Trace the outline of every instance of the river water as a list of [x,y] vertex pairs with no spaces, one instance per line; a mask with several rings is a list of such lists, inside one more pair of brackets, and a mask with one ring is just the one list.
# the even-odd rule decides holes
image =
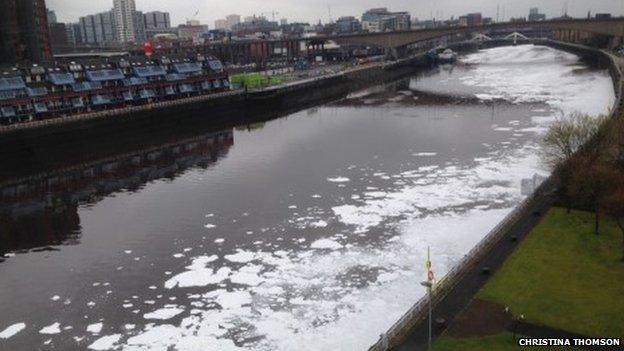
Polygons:
[[3,188],[0,210],[0,253],[5,254],[0,265],[0,350],[279,350],[364,350],[425,293],[419,282],[425,279],[426,248],[430,247],[434,271],[438,280],[526,195],[540,175],[548,175],[538,156],[541,135],[555,118],[575,112],[594,114],[606,113],[615,100],[608,72],[587,67],[575,56],[543,47],[521,46],[490,49],[462,57],[459,65],[439,67],[425,74],[353,94],[344,100],[264,123],[199,135],[124,156],[114,155],[109,159]]

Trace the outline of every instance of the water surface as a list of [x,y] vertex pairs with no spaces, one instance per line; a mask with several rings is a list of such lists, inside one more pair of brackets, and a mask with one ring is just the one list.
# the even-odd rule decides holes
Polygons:
[[588,68],[574,56],[543,47],[520,46],[486,50],[463,58],[461,64],[351,95],[347,99],[261,124],[202,134],[126,155],[113,155],[107,160],[6,186],[1,192],[0,225],[4,261],[0,268],[0,349],[74,350],[78,349],[157,350],[289,350],[366,349],[425,292],[419,284],[424,278],[427,247],[431,247],[434,271],[439,279],[530,191],[534,180],[547,173],[537,157],[541,135],[556,117],[577,111],[595,114],[606,112],[613,101],[612,86],[607,72]]

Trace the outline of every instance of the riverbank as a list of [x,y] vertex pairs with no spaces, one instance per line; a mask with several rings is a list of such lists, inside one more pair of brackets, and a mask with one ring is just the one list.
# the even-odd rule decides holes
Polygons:
[[[551,196],[554,190],[552,181],[546,181],[535,194],[527,199],[509,215],[454,267],[436,286],[433,297],[434,315],[444,321],[451,320],[468,304],[474,294],[485,284],[489,276],[482,273],[484,267],[495,271],[513,250],[516,241],[522,239],[537,222],[537,217],[549,209],[554,200]],[[427,318],[429,299],[425,297],[420,300],[397,322],[387,332],[370,350],[383,350],[387,349],[408,350],[426,348],[428,328]],[[597,49],[564,43],[546,40],[536,43],[576,54],[587,60],[593,61],[597,65],[607,65],[612,79],[616,99],[611,114],[612,118],[620,115],[622,108],[622,79],[621,60],[613,55]],[[440,335],[444,328],[444,322],[433,331],[434,338]]]
[[623,286],[618,283],[624,275],[624,265],[621,261],[621,235],[615,223],[611,221],[605,222],[601,235],[597,236],[593,234],[593,214],[582,211],[567,212],[564,208],[552,208],[504,263],[500,269],[478,293],[465,310],[458,315],[441,338],[436,343],[434,350],[460,349],[465,350],[482,349],[493,340],[508,346],[508,350],[521,350],[516,345],[512,334],[515,330],[518,335],[555,338],[570,335],[586,338],[591,337],[619,337],[624,335],[624,305],[619,297],[624,293]]
[[236,123],[262,120],[264,115],[278,111],[286,113],[340,98],[351,92],[366,86],[394,80],[424,67],[425,59],[423,55],[410,58],[391,62],[370,64],[349,69],[338,73],[286,83],[265,88],[246,91],[241,89],[209,95],[193,97],[119,109],[95,112],[68,117],[29,122],[0,127],[0,146],[5,147],[11,143],[45,139],[64,138],[76,133],[86,134],[101,133],[112,133],[121,128],[142,128],[160,124],[165,125],[174,121],[178,123],[192,123],[199,119],[208,119],[212,124],[227,122]]
[[[70,154],[74,164],[88,162],[113,153],[123,153],[142,145],[148,147],[156,141],[164,141],[174,138],[182,133],[193,133],[199,130],[216,131],[242,124],[264,122],[342,98],[351,92],[370,86],[392,81],[426,68],[426,61],[423,55],[387,63],[376,63],[355,67],[339,73],[292,82],[247,92],[241,90],[158,103],[151,105],[131,107],[125,110],[96,112],[88,114],[10,126],[0,126],[0,147],[3,151],[2,162],[4,166],[0,171],[0,180],[5,176],[15,178],[17,170],[24,170],[23,175],[46,171],[52,168],[65,167],[64,163]],[[56,160],[54,164],[38,163],[25,167],[21,160],[42,154],[48,155],[45,160]],[[110,144],[111,138],[115,139],[116,143]],[[87,154],[94,158],[83,158]]]
[[[619,297],[624,293],[619,282],[624,273],[622,258],[624,229],[621,225],[624,214],[624,190],[622,186],[622,133],[623,127],[621,105],[616,102],[609,119],[596,123],[596,131],[583,137],[586,142],[580,147],[571,149],[575,153],[559,156],[552,178],[557,190],[554,202],[567,208],[553,208],[494,276],[475,296],[453,321],[436,346],[437,351],[451,348],[480,349],[496,341],[508,349],[518,349],[511,333],[537,338],[617,338],[624,334],[622,317],[624,306]],[[616,78],[621,70],[621,58],[604,51],[602,57],[611,61],[611,74]],[[588,350],[611,350],[619,347],[608,346],[581,346]],[[614,91],[618,91],[622,81],[614,81]],[[562,126],[575,126],[573,119]],[[583,47],[573,46],[572,50],[578,51]]]

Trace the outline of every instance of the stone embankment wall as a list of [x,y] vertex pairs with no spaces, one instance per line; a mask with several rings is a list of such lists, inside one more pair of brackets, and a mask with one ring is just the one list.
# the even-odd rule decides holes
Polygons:
[[113,136],[117,133],[152,128],[165,128],[171,124],[199,124],[203,126],[248,123],[263,121],[316,105],[342,98],[349,93],[367,86],[394,80],[424,68],[426,61],[423,55],[407,59],[386,63],[377,63],[356,67],[339,73],[262,89],[246,91],[240,90],[131,107],[87,113],[79,115],[31,122],[0,127],[0,147],[7,152],[16,151],[26,148],[39,149],[46,145],[53,145],[59,141],[67,142],[73,139],[98,138],[104,135]]

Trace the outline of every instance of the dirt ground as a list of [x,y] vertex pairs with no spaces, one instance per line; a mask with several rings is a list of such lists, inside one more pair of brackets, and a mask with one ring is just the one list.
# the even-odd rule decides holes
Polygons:
[[470,303],[465,310],[461,312],[449,326],[447,331],[447,335],[457,337],[467,337],[492,335],[500,333],[508,329],[512,323],[512,317],[511,313],[505,311],[505,307],[494,303],[475,298]]

